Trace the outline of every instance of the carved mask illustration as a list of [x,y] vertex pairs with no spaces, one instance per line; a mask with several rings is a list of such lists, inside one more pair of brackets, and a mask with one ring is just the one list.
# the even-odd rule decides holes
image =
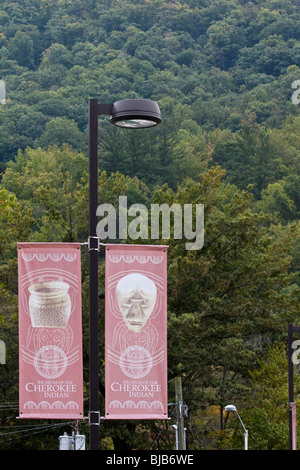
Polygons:
[[146,323],[153,310],[156,301],[157,293],[156,287],[152,280],[142,274],[133,273],[121,278],[117,286],[116,292],[118,304],[124,320],[129,330],[135,333],[139,333]]

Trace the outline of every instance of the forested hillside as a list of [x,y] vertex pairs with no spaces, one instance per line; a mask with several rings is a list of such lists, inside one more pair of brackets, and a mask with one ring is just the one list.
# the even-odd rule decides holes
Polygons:
[[[7,344],[7,364],[1,365],[0,386],[0,448],[57,448],[60,430],[13,440],[1,437],[5,425],[15,431],[18,398],[17,275],[16,241],[86,241],[88,234],[88,165],[87,114],[89,97],[108,104],[127,97],[157,100],[162,114],[162,123],[151,130],[134,132],[112,127],[106,118],[99,117],[99,167],[101,172],[99,201],[117,204],[119,195],[126,194],[130,203],[203,203],[205,208],[205,243],[200,251],[186,251],[184,240],[159,240],[155,242],[169,244],[169,315],[168,319],[169,401],[173,401],[173,378],[182,376],[184,400],[190,410],[186,422],[189,449],[241,448],[243,439],[239,424],[224,415],[224,406],[232,401],[239,407],[252,435],[249,447],[255,449],[288,449],[288,408],[286,351],[288,323],[300,324],[300,224],[300,0],[0,0],[0,78],[6,85],[6,100],[0,106],[0,294],[0,338]],[[169,449],[175,446],[171,424],[116,422],[101,425],[101,447],[105,449]],[[83,252],[83,298],[85,379],[88,387],[88,287],[87,253]],[[103,352],[104,266],[100,264],[100,339]],[[104,366],[100,363],[101,406],[103,410]],[[82,433],[88,434],[87,426],[82,424]]]
[[[86,151],[87,99],[96,96],[100,102],[111,102],[127,98],[147,98],[159,101],[164,118],[164,125],[150,139],[156,141],[150,155],[149,145],[143,146],[140,140],[126,142],[125,149],[122,137],[115,141],[113,148],[103,148],[101,169],[121,172],[143,178],[147,183],[159,180],[173,184],[185,176],[195,175],[194,167],[202,169],[218,143],[214,160],[226,167],[232,180],[243,186],[248,175],[250,183],[256,183],[258,192],[269,183],[286,175],[288,171],[297,169],[291,155],[282,162],[282,140],[277,129],[287,128],[286,139],[291,126],[297,128],[299,109],[291,100],[293,92],[292,83],[300,78],[300,25],[299,1],[189,1],[185,2],[163,1],[91,1],[27,0],[17,2],[3,1],[1,12],[1,78],[6,82],[7,104],[1,107],[0,123],[1,137],[0,155],[2,163],[13,159],[19,149],[24,149],[28,146],[45,148],[67,142],[80,151]],[[238,158],[234,135],[246,125],[255,131],[260,126],[265,126],[269,133],[265,143],[264,156]],[[248,137],[252,142],[245,141],[245,135],[240,136],[250,152],[256,140],[255,133]],[[227,162],[228,146],[234,145],[233,157]],[[147,156],[136,165],[133,161],[140,153]],[[266,162],[267,170],[261,175],[258,166]],[[247,167],[243,176],[240,170],[241,164]],[[265,141],[262,131],[258,134]],[[274,139],[280,142],[274,147]],[[112,142],[110,137],[103,142]]]

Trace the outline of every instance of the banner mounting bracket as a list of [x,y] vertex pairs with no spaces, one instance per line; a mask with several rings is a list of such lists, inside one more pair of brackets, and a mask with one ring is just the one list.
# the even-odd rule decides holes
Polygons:
[[88,419],[89,425],[94,425],[99,426],[100,424],[100,412],[98,411],[89,411]]
[[88,251],[100,251],[101,247],[106,245],[103,243],[101,243],[99,238],[95,236],[89,236],[88,238],[88,242],[84,243],[88,246]]

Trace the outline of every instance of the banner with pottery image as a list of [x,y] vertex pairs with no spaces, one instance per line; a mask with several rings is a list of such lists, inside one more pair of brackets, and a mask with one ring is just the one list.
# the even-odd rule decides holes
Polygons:
[[106,248],[105,323],[105,419],[167,419],[167,261],[167,246],[127,245],[118,245],[108,244]]
[[80,244],[70,243],[18,243],[19,320],[19,418],[60,419],[83,419],[83,386],[82,341],[81,288],[81,257]]

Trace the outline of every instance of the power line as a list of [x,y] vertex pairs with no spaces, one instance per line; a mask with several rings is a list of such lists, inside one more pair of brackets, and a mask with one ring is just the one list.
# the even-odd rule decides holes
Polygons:
[[[0,436],[0,441],[2,436],[6,436],[9,435],[14,434],[14,437],[6,439],[6,443],[12,440],[18,439],[35,434],[39,433],[40,432],[45,432],[49,430],[57,427],[61,427],[66,425],[73,424],[73,421],[70,422],[58,423],[57,424],[49,425],[40,425],[40,426],[22,430],[17,431],[13,431],[5,433],[1,433]],[[16,434],[20,434],[20,436],[16,436]]]
[[2,406],[0,407],[0,411],[4,411],[9,410],[18,409],[18,406],[16,405],[5,405],[7,406]]
[[13,405],[18,405],[18,402],[5,402],[0,404],[0,409],[2,406]]
[[72,420],[71,422],[59,423],[51,425],[40,425],[36,427],[30,428],[23,431],[22,430],[18,431],[13,431],[6,433],[2,433],[1,432],[0,437],[5,435],[12,434],[20,433],[25,432],[39,430],[46,430],[50,428],[58,427],[70,424],[74,424]]

